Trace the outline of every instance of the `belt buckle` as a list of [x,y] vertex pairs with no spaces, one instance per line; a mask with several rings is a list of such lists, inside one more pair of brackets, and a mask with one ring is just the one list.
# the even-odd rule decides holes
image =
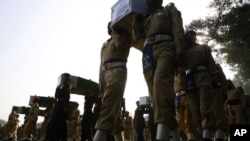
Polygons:
[[186,72],[186,74],[188,74],[192,72],[192,70],[191,69],[187,69]]
[[156,37],[157,42],[158,40],[162,40],[162,35],[160,34],[159,33]]
[[150,44],[151,43],[155,42],[156,39],[154,35],[153,37],[150,37],[149,39]]
[[106,63],[104,66],[105,69],[108,69],[111,65],[111,63]]

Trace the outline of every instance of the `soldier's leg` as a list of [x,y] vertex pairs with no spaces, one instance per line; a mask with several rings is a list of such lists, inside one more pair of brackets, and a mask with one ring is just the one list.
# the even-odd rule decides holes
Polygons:
[[106,139],[107,133],[105,131],[101,130],[97,130],[94,137],[93,141],[106,141]]
[[190,141],[196,141],[197,139],[197,137],[195,135],[196,129],[197,129],[193,121],[193,120],[190,109],[189,105],[185,96],[186,101],[185,108],[185,116],[184,114],[185,118],[186,129],[185,132],[186,130],[187,140]]
[[227,120],[226,112],[224,108],[224,105],[225,101],[222,94],[223,94],[223,90],[221,87],[220,89],[216,89],[214,92],[215,94],[213,98],[214,107],[213,107],[215,114],[216,120],[216,124],[215,139],[219,141],[219,140],[223,140],[226,132],[227,130],[228,123]]
[[98,122],[97,120],[96,127],[97,131],[94,137],[94,141],[103,141],[105,134],[111,134],[114,128],[114,121],[117,120],[117,113],[119,113],[120,109],[120,104],[123,97],[124,90],[126,82],[127,74],[127,70],[123,68],[118,68],[114,69],[108,70],[105,72],[104,81],[105,79],[104,94],[101,101],[103,101],[101,111],[99,115]]
[[157,63],[157,67],[155,71],[153,82],[153,105],[155,121],[157,124],[157,138],[158,140],[169,141],[170,139],[170,133],[171,131],[171,135],[177,140],[180,140],[180,137],[178,129],[177,131],[178,126],[177,119],[176,121],[175,102],[174,104],[175,99],[174,86],[173,88],[174,82],[174,78],[175,66],[174,62],[175,56],[175,51],[174,47],[168,46],[169,47],[154,48],[154,55],[157,59],[158,57]]
[[[200,107],[202,122],[203,135],[203,139],[206,139],[211,140],[213,137],[213,132],[215,128],[215,118],[213,110],[213,105],[210,103],[213,103],[212,99],[213,97],[213,89],[211,84],[212,84],[210,79],[210,75],[207,75],[205,74],[199,78],[204,80],[201,81],[203,82],[200,86],[199,92],[200,98]],[[205,79],[206,78],[208,79]]]
[[[124,129],[123,120],[122,122],[121,114],[118,114],[117,116],[117,120],[115,122],[114,131],[113,129],[113,134],[115,141],[122,141],[123,140],[122,137],[122,132]],[[119,113],[121,113],[120,111]]]

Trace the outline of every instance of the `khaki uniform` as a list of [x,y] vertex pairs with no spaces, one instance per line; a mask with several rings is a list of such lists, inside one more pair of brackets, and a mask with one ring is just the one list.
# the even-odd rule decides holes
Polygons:
[[123,132],[123,136],[125,141],[130,141],[132,138],[133,131],[133,127],[132,122],[133,124],[132,117],[130,116],[126,116],[124,122],[124,124],[125,128]]
[[16,112],[15,111],[11,111],[11,113],[9,115],[8,120],[5,126],[4,125],[3,139],[8,139],[9,138],[9,134],[13,121],[16,114]]
[[189,105],[187,101],[186,94],[185,83],[186,81],[185,68],[178,68],[176,72],[175,79],[174,87],[176,95],[175,105],[176,107],[177,119],[180,127],[183,131],[183,132],[187,134],[188,133],[195,133],[195,128],[192,117]]
[[175,59],[176,55],[180,55],[184,50],[184,32],[182,22],[181,14],[172,3],[166,6],[159,9],[144,18],[142,22],[138,20],[134,20],[132,23],[133,33],[135,40],[144,40],[143,59],[143,67],[144,75],[146,82],[148,86],[150,96],[152,99],[155,123],[161,123],[172,128],[177,128],[177,124],[174,101],[175,101],[175,95],[173,87],[174,83],[174,73],[176,65]]
[[30,139],[31,137],[35,138],[37,136],[36,131],[36,124],[38,119],[39,105],[37,103],[33,103],[31,107],[27,118],[28,118],[23,130],[23,135],[25,139]]
[[216,129],[219,129],[225,132],[227,132],[228,125],[228,121],[226,113],[224,106],[226,99],[226,78],[224,73],[220,65],[218,63],[217,65],[217,69],[219,73],[218,78],[219,76],[219,81],[215,82],[213,82],[214,93],[213,102],[213,110],[215,114],[216,124]]
[[16,117],[13,122],[13,125],[10,131],[11,138],[15,140],[17,140],[17,133],[19,126],[19,122],[20,122],[18,118]]
[[78,120],[80,116],[80,112],[79,109],[75,109],[73,110],[72,111],[70,117],[67,123],[68,127],[68,140],[72,140],[76,139],[76,131]]
[[8,122],[6,124],[4,128],[4,134],[3,139],[9,139],[11,138],[15,140],[17,139],[17,132],[19,124],[19,119],[18,121],[17,113],[14,111],[13,110],[9,116]]
[[46,112],[44,116],[44,120],[41,126],[40,131],[40,140],[44,141],[43,140],[45,139],[46,135],[46,131],[48,124],[50,118],[52,114],[52,107],[51,107],[47,109],[46,108]]
[[81,140],[82,132],[82,119],[80,116],[77,121],[76,134],[76,141],[80,141]]
[[124,128],[125,127],[121,127],[122,123],[120,112],[120,105],[123,97],[127,76],[126,62],[129,54],[130,46],[130,39],[126,33],[117,34],[113,30],[111,39],[108,39],[103,45],[101,52],[100,78],[100,85],[102,104],[101,111],[98,118],[96,125],[96,129],[104,131],[108,134],[111,134],[114,130],[121,133]]
[[24,138],[24,127],[26,126],[28,119],[28,115],[27,113],[24,117],[24,122],[21,126],[20,128],[19,126],[18,137],[19,139],[23,140]]
[[215,121],[214,113],[211,105],[212,101],[213,94],[212,79],[210,78],[214,77],[217,72],[216,65],[213,57],[211,53],[211,49],[208,46],[204,45],[195,44],[192,46],[188,48],[186,55],[187,66],[186,75],[187,73],[186,89],[188,92],[187,97],[194,123],[196,123],[196,127],[200,130],[203,129],[207,129],[211,131],[215,130],[214,129]]
[[235,89],[230,89],[232,90],[228,90],[227,93],[226,108],[229,120],[229,125],[236,124],[246,124],[246,120],[243,110],[242,98],[242,94],[238,91]]

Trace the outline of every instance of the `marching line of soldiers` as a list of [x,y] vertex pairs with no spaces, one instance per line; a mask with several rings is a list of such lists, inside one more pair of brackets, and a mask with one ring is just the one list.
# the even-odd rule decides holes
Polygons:
[[[249,124],[250,107],[249,96],[245,95],[242,87],[236,87],[231,80],[227,80],[221,66],[215,62],[209,46],[196,43],[196,32],[192,30],[185,33],[184,31],[181,13],[172,2],[163,7],[163,0],[145,0],[150,12],[146,15],[134,14],[131,23],[132,38],[129,31],[121,27],[111,26],[111,23],[108,24],[108,33],[110,37],[103,45],[101,49],[100,80],[99,84],[101,92],[93,97],[85,97],[84,112],[81,118],[77,105],[70,111],[69,103],[71,90],[70,79],[70,74],[66,73],[62,74],[61,84],[56,88],[54,105],[52,109],[47,109],[47,114],[39,134],[37,133],[36,125],[39,107],[37,103],[37,99],[34,99],[33,104],[30,109],[29,113],[25,118],[24,124],[18,128],[18,115],[12,110],[7,124],[4,129],[4,140],[18,140],[18,132],[17,128],[22,130],[20,133],[20,140],[28,141],[33,140],[56,141],[78,140],[85,141],[121,141],[125,140],[144,141],[148,140],[155,141],[178,141],[182,140],[193,141],[224,141],[229,135],[229,129],[230,125],[241,124]],[[123,100],[127,77],[127,61],[133,41],[143,41],[142,56],[143,73],[151,100],[150,106],[146,106],[138,105],[133,119],[130,117]],[[144,117],[145,112],[149,114],[147,123]]]

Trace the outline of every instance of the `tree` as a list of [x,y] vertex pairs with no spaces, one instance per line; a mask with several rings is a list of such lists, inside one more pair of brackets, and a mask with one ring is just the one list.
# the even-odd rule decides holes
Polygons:
[[237,72],[237,76],[234,81],[237,82],[243,81],[242,84],[243,85],[249,84],[250,78],[250,25],[250,0],[215,0],[210,4],[210,8],[214,8],[216,12],[214,16],[208,17],[204,20],[200,19],[192,21],[187,27],[187,29],[195,29],[203,32],[199,32],[208,34],[201,34],[206,37],[207,40],[216,42],[216,45],[221,45],[221,48],[213,50],[216,51],[218,59],[222,59],[224,61],[230,66]]

